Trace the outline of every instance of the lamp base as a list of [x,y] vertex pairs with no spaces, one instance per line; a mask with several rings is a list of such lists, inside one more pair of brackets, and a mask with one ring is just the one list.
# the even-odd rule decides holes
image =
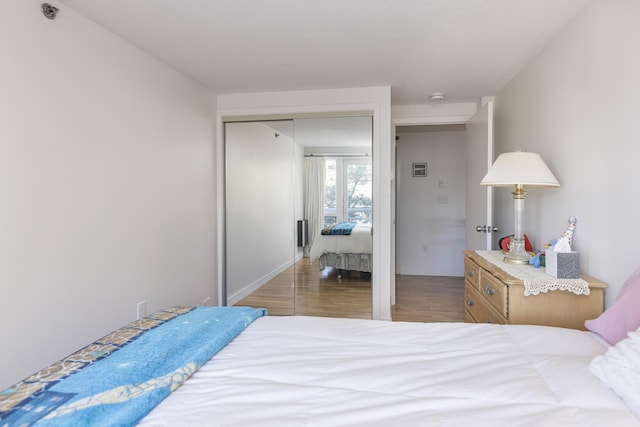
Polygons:
[[514,238],[511,238],[509,245],[510,250],[505,256],[503,260],[505,263],[521,265],[528,264],[532,256],[525,249],[525,243],[524,239],[518,240]]

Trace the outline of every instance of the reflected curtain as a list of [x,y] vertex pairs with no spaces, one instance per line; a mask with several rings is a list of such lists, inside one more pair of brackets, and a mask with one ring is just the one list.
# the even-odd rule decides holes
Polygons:
[[304,256],[309,258],[310,249],[316,237],[320,232],[323,225],[324,197],[325,164],[324,158],[312,157],[306,157],[304,165],[305,169],[304,178],[304,210],[305,218],[308,222],[308,244],[304,249]]

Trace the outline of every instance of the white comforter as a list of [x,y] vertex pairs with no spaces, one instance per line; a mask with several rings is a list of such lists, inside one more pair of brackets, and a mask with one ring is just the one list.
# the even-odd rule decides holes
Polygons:
[[315,239],[310,251],[310,262],[313,263],[322,255],[328,253],[349,253],[372,254],[372,229],[370,225],[361,224],[357,224],[352,231],[351,235],[346,236],[342,235],[318,235]]
[[589,373],[588,364],[593,357],[604,352],[606,348],[588,332],[526,325],[504,326],[481,324],[411,323],[303,317],[267,317],[258,319],[143,420],[142,425],[191,426],[563,426],[625,426],[640,425],[639,421],[616,395]]

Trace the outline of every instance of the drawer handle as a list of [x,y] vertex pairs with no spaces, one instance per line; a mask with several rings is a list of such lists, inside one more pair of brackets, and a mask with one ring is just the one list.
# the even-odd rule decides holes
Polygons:
[[491,324],[492,322],[490,318],[488,318],[487,321],[488,324]]
[[473,306],[475,304],[473,300],[472,301],[469,294],[467,294],[466,304],[469,306]]
[[487,295],[491,296],[495,294],[495,289],[493,288],[489,288],[489,285],[486,285],[485,290]]
[[467,274],[469,277],[473,277],[473,271],[469,270],[467,270]]

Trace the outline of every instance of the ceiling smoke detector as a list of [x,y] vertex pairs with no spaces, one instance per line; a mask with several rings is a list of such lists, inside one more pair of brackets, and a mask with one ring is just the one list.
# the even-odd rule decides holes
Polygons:
[[445,96],[443,93],[439,92],[435,92],[430,95],[430,100],[433,101],[441,101],[443,100]]

